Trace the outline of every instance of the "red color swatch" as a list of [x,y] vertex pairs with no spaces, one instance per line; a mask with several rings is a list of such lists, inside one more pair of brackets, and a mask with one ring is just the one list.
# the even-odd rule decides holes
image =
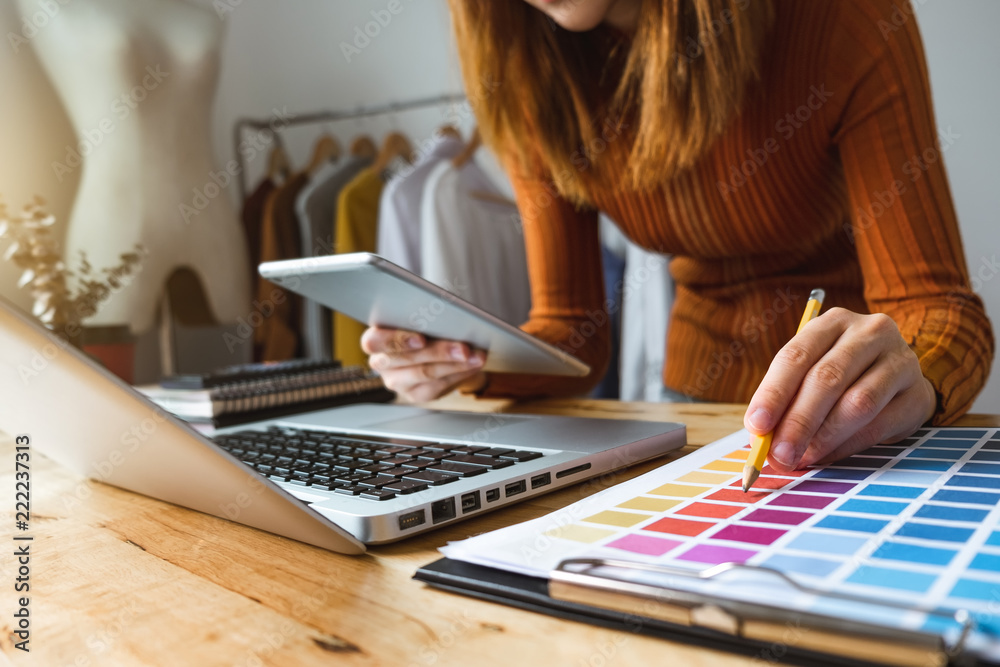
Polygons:
[[721,519],[728,518],[743,510],[744,507],[711,503],[697,502],[676,511],[675,514]]
[[813,470],[810,468],[785,472],[778,472],[769,465],[765,465],[761,471],[761,475],[778,475],[788,477],[800,477],[807,474]]
[[715,523],[711,523],[699,521],[692,521],[670,518],[663,518],[643,528],[649,530],[678,535],[691,536],[695,536],[716,525]]
[[[747,493],[743,493],[741,489],[738,490],[724,489],[705,497],[708,500],[712,500],[728,502],[736,502],[750,504],[772,495],[768,493],[751,489]],[[777,480],[780,481],[789,482],[792,480]]]
[[[795,479],[760,476],[754,483],[752,488],[759,489],[780,489],[794,481]],[[730,486],[742,488],[742,481],[737,481]]]

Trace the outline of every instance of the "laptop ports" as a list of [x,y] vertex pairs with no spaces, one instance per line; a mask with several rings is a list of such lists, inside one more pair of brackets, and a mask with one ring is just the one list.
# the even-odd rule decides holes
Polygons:
[[399,516],[398,522],[400,531],[403,530],[416,527],[425,523],[425,511],[422,509]]
[[531,488],[536,489],[551,484],[551,473],[545,473],[531,477]]
[[480,494],[478,490],[473,492],[464,494],[461,497],[461,505],[462,513],[466,514],[477,510],[481,508]]
[[433,502],[431,506],[432,522],[434,524],[456,518],[456,506],[454,496],[446,499]]
[[499,488],[496,488],[487,490],[485,494],[485,498],[487,502],[494,502],[500,499],[500,492]]
[[523,493],[526,491],[526,482],[523,480],[508,484],[505,487],[505,496],[509,497]]

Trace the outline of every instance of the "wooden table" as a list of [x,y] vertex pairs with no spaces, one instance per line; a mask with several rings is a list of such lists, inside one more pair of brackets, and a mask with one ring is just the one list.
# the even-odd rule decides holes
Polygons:
[[[353,557],[333,553],[84,479],[37,455],[32,460],[31,653],[25,654],[12,646],[15,566],[9,554],[0,559],[0,652],[17,664],[59,667],[98,665],[312,665],[316,664],[429,666],[434,665],[560,665],[587,666],[665,664],[689,667],[767,664],[769,656],[743,657],[581,624],[437,591],[411,579],[415,569],[438,558],[439,545],[539,516],[583,497],[582,484]],[[519,412],[679,421],[688,424],[688,451],[742,428],[743,405],[617,403],[579,400],[539,402],[517,406]],[[0,467],[5,537],[13,523],[13,444],[5,439]],[[484,410],[509,409],[507,402],[446,399],[437,406]],[[670,460],[678,454],[633,468],[614,480],[622,481]],[[962,425],[1000,425],[1000,418],[968,416]]]

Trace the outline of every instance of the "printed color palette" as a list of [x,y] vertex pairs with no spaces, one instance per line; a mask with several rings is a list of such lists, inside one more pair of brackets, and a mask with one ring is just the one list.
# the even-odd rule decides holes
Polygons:
[[[1000,430],[996,429],[923,429],[902,443],[879,446],[829,466],[785,473],[766,466],[753,489],[745,495],[740,488],[742,470],[749,448],[745,431],[735,434],[672,463],[546,517],[452,545],[445,550],[449,556],[544,575],[565,558],[615,558],[699,569],[724,563],[744,563],[778,570],[810,587],[931,608],[968,609],[978,619],[991,618],[990,605],[1000,602]],[[905,616],[894,610],[883,619],[887,624],[932,622],[919,614]],[[551,545],[539,552],[540,538]],[[815,604],[828,612],[832,605]]]

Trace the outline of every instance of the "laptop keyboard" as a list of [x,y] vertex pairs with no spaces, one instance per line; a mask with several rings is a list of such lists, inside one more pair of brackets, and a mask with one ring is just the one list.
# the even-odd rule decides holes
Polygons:
[[505,468],[541,457],[542,453],[505,448],[411,441],[370,436],[356,437],[331,432],[271,426],[267,431],[248,430],[216,436],[214,442],[261,474],[271,479],[314,489],[381,501],[484,473],[490,470]]

